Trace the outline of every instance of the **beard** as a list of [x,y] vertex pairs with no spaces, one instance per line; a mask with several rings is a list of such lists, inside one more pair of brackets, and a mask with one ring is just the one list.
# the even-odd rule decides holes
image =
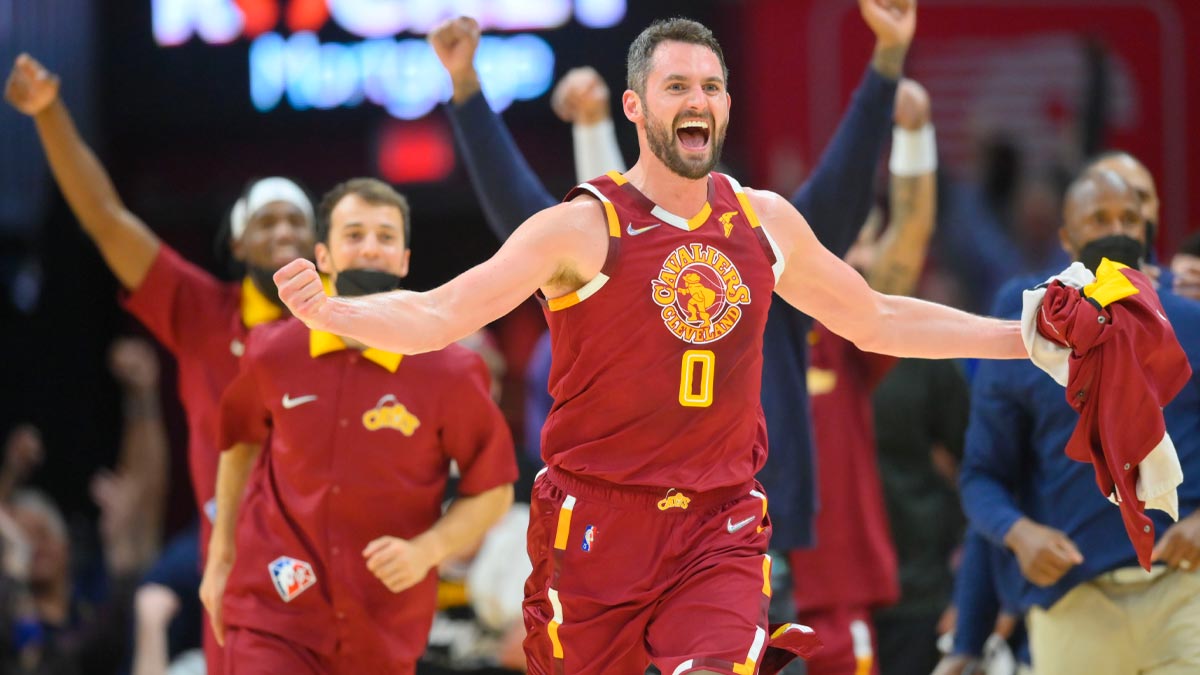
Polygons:
[[706,177],[718,163],[722,152],[727,124],[718,129],[710,114],[706,119],[710,129],[709,146],[709,155],[707,159],[691,160],[684,157],[676,145],[677,137],[673,130],[683,118],[696,116],[678,115],[669,127],[663,124],[646,111],[646,131],[648,144],[653,154],[672,172],[687,179],[696,180]]

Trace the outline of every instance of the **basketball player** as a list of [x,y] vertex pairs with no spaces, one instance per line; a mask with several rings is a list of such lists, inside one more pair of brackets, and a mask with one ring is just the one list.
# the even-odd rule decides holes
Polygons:
[[[221,401],[221,455],[217,486],[218,508],[201,593],[217,636],[224,643],[226,674],[412,673],[426,643],[435,609],[437,564],[475,543],[511,506],[516,467],[511,435],[490,394],[489,374],[480,356],[456,344],[437,352],[402,357],[287,320],[253,332],[238,374]],[[357,178],[333,188],[318,207],[317,261],[342,296],[395,289],[408,270],[410,221],[407,201],[383,182]],[[444,515],[440,513],[452,459],[459,468],[458,497]],[[264,445],[263,472],[244,490]]]
[[[404,354],[435,350],[508,312],[539,288],[548,312],[554,355],[549,385],[555,401],[542,436],[548,471],[535,483],[528,545],[534,571],[526,585],[526,649],[531,673],[635,673],[650,661],[665,673],[755,673],[765,644],[770,563],[765,553],[771,530],[764,496],[752,478],[765,457],[765,430],[759,400],[762,336],[772,292],[864,349],[903,356],[1025,358],[1017,323],[978,317],[930,303],[874,293],[856,272],[820,246],[804,219],[786,200],[770,192],[746,190],[731,178],[714,172],[729,120],[728,79],[720,46],[707,28],[688,19],[653,23],[630,46],[623,112],[637,127],[641,158],[626,174],[614,173],[575,188],[564,203],[538,213],[520,227],[491,259],[428,293],[397,292],[365,298],[328,298],[310,261],[294,260],[275,274],[282,299],[305,324]],[[690,320],[684,277],[694,272],[713,293],[708,319]]]

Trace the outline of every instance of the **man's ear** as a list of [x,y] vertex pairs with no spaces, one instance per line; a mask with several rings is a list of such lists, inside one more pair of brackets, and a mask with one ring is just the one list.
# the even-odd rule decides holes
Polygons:
[[637,93],[632,90],[626,90],[622,96],[622,108],[626,118],[635,124],[644,120],[644,113],[641,98]]
[[331,253],[327,245],[322,242],[316,242],[314,249],[317,268],[322,273],[329,275],[334,273],[334,268],[331,257]]

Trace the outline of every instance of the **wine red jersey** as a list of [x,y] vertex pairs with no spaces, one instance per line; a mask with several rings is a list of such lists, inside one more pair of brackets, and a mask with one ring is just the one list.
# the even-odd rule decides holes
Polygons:
[[609,230],[608,254],[602,272],[576,292],[546,302],[552,345],[552,365],[548,387],[555,401],[543,429],[542,452],[546,464],[579,476],[625,485],[703,491],[750,481],[764,463],[767,439],[760,401],[763,331],[774,286],[783,268],[782,256],[761,225],[739,183],[717,172],[709,175],[707,204],[689,220],[658,207],[615,171],[574,188],[567,199],[588,195],[603,203]]

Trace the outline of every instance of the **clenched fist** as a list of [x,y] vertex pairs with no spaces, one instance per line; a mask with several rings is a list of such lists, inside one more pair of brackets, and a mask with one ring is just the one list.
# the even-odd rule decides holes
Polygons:
[[427,39],[439,59],[450,75],[454,87],[453,102],[461,104],[477,92],[480,87],[473,60],[480,41],[481,30],[477,21],[469,17],[461,16],[442,22],[428,34]]
[[59,91],[59,78],[47,70],[37,61],[27,54],[22,53],[16,59],[7,81],[5,89],[5,98],[17,111],[30,116],[35,116],[47,108],[57,99]]
[[362,552],[369,570],[393,593],[398,593],[415,585],[424,579],[435,563],[432,553],[413,541],[387,536],[372,540]]

